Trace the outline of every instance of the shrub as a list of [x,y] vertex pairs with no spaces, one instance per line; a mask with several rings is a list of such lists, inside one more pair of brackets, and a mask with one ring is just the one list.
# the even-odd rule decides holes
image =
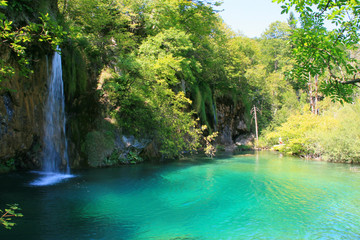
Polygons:
[[319,117],[315,115],[308,113],[303,114],[297,114],[290,116],[288,120],[280,126],[273,131],[266,134],[262,137],[262,142],[265,142],[268,147],[278,144],[280,137],[285,145],[278,149],[278,150],[286,153],[298,155],[306,153],[306,144],[309,142],[310,138],[307,133],[318,126],[320,121]]
[[1,210],[0,208],[0,224],[4,226],[7,229],[11,229],[15,224],[12,220],[13,217],[23,217],[23,215],[24,214],[17,212],[21,210],[21,208],[19,208],[18,204],[7,204],[8,208],[4,209],[6,210]]
[[[269,147],[276,145],[273,149],[281,152],[298,155],[307,155],[313,157],[321,157],[323,160],[337,162],[350,162],[348,163],[360,162],[360,106],[358,102],[357,103],[344,105],[334,104],[327,106],[327,110],[320,116],[314,115],[309,113],[293,115],[289,117],[288,121],[279,126],[272,131],[268,131],[264,133],[260,140],[263,146]],[[281,136],[284,144],[278,146],[278,140]]]
[[324,160],[338,162],[360,162],[360,107],[358,103],[356,104],[347,104],[343,107],[330,110],[323,118],[327,117],[328,118],[332,116],[333,120],[330,125],[329,123],[321,129],[318,129],[310,133],[313,137],[313,143],[309,147],[314,154],[321,156]]

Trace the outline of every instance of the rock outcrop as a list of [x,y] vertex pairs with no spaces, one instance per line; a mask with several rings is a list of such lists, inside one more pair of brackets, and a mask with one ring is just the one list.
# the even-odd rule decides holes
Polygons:
[[242,140],[240,139],[248,138],[249,133],[249,129],[246,123],[245,108],[240,101],[234,102],[230,97],[225,96],[217,98],[216,102],[217,118],[217,125],[216,130],[219,132],[218,143],[222,145],[229,146],[233,145]]

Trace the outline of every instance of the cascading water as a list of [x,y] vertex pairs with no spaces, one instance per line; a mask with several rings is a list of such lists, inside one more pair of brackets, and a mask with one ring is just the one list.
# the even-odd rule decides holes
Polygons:
[[[65,129],[66,119],[65,113],[64,92],[62,74],[61,55],[57,52],[55,52],[52,63],[52,68],[51,75],[48,79],[48,96],[44,111],[45,120],[44,123],[44,146],[42,160],[42,172],[39,173],[43,175],[40,179],[33,182],[32,185],[49,185],[54,184],[72,176],[70,172],[68,153],[68,148]],[[56,51],[61,51],[58,47]]]

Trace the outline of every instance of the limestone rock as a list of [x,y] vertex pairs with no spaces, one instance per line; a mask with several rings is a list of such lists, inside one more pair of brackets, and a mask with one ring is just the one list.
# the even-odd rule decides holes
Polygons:
[[248,134],[249,130],[246,124],[245,117],[244,112],[245,114],[245,108],[241,102],[234,103],[232,99],[226,96],[224,96],[217,99],[216,102],[217,102],[216,107],[218,120],[217,123],[217,130],[219,133],[219,138],[218,143],[224,145],[233,145],[240,136]]

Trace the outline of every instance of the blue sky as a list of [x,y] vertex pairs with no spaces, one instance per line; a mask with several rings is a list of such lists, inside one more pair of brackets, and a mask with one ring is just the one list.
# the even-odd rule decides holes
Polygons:
[[259,37],[271,23],[278,20],[282,21],[286,21],[288,17],[287,15],[281,15],[281,8],[279,4],[274,3],[270,0],[223,0],[224,3],[217,9],[224,9],[220,14],[226,24],[230,26],[235,32],[239,31],[246,36],[251,38],[255,37]]

